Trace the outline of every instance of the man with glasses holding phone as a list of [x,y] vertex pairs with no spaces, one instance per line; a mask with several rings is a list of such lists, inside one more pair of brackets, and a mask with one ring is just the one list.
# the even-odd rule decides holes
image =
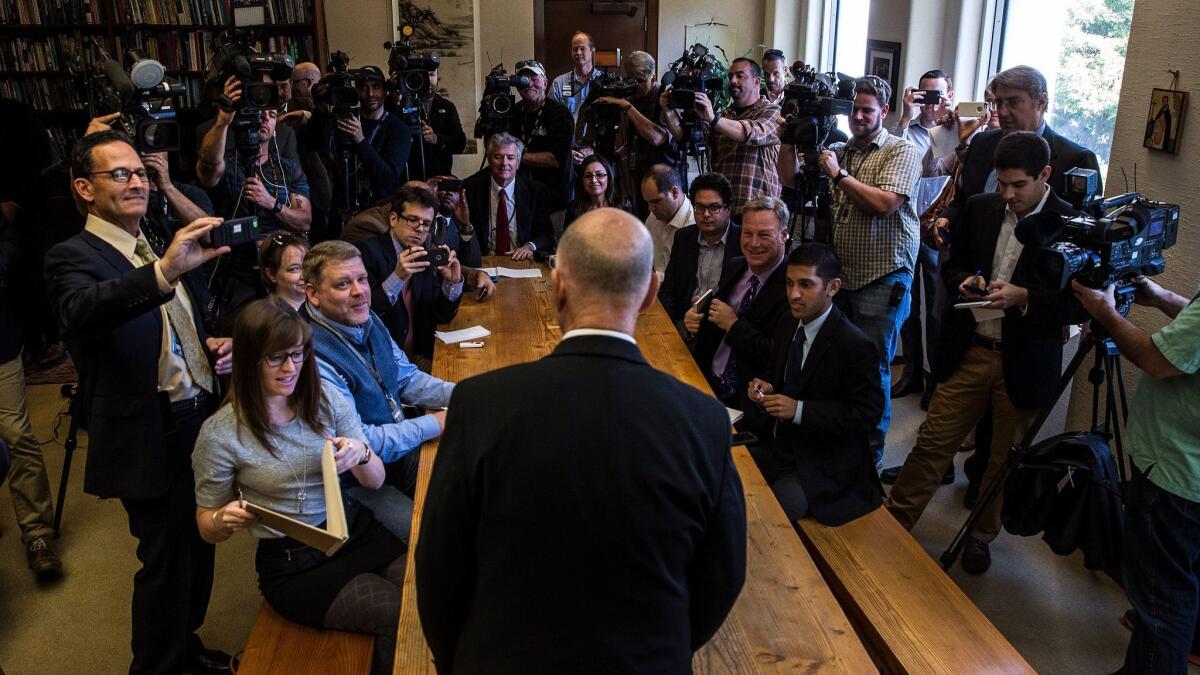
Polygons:
[[130,533],[138,540],[137,557],[143,566],[133,578],[131,673],[193,672],[204,673],[229,672],[230,655],[205,649],[196,632],[204,622],[213,578],[214,548],[201,540],[195,526],[195,504],[191,455],[200,426],[219,400],[216,376],[229,371],[230,340],[207,337],[201,309],[208,295],[195,269],[229,250],[204,246],[208,233],[221,222],[219,218],[199,218],[176,232],[165,249],[157,248],[139,228],[146,210],[148,173],[136,150],[121,133],[109,131],[83,136],[71,153],[72,187],[78,200],[87,205],[88,216],[84,231],[48,251],[45,264],[48,298],[62,327],[79,374],[79,415],[89,434],[84,490],[101,498],[119,498],[128,516]]
[[878,469],[882,461],[884,441],[890,420],[890,363],[894,356],[899,330],[909,311],[909,293],[919,240],[919,225],[912,201],[920,174],[920,158],[915,145],[888,133],[882,123],[888,112],[891,89],[887,82],[873,75],[856,79],[852,115],[848,118],[852,137],[846,144],[833,144],[819,154],[818,165],[830,179],[833,244],[843,266],[843,290],[835,297],[840,309],[875,345],[880,358],[881,385],[885,396],[884,414],[871,441]]
[[444,229],[446,225],[445,218],[437,214],[437,203],[429,189],[405,185],[393,197],[389,214],[389,230],[380,236],[357,243],[371,284],[372,308],[411,361],[427,373],[432,365],[435,329],[437,325],[450,322],[457,313],[464,286],[463,272],[456,252],[433,236],[435,224]]
[[683,325],[684,315],[704,292],[716,289],[727,261],[741,254],[739,246],[740,228],[731,222],[732,187],[727,179],[720,174],[708,173],[696,177],[691,184],[688,197],[678,196],[683,203],[691,199],[690,210],[695,223],[681,226],[674,232],[670,252],[659,293],[660,300],[668,315],[685,337],[689,334]]

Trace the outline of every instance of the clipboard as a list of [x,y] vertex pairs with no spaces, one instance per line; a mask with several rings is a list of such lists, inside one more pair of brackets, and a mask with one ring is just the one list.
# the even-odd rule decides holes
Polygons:
[[326,529],[313,526],[269,508],[242,499],[244,508],[258,517],[260,524],[279,532],[322,552],[327,556],[332,556],[348,541],[349,535],[344,506],[332,442],[327,441],[322,451],[321,463],[326,511]]

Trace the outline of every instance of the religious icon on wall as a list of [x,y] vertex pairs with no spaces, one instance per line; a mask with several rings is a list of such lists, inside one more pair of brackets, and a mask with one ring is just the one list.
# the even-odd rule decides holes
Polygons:
[[1174,154],[1178,153],[1180,137],[1182,131],[1188,96],[1187,92],[1154,88],[1152,92],[1143,145],[1148,148]]

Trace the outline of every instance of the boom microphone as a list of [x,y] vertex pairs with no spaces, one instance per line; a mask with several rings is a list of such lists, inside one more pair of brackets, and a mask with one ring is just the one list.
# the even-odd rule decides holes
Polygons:
[[118,93],[123,97],[129,97],[133,95],[135,91],[135,87],[133,83],[125,72],[120,63],[115,60],[110,58],[104,62],[102,69],[104,73]]

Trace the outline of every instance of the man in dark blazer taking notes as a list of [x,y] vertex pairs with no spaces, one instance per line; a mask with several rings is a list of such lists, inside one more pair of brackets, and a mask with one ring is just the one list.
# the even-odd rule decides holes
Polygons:
[[810,514],[824,525],[837,526],[877,509],[884,497],[874,466],[874,453],[870,446],[871,434],[884,410],[876,346],[832,304],[841,286],[840,263],[832,247],[816,242],[799,245],[788,257],[786,290],[790,313],[780,321],[775,335],[772,380],[755,379],[749,381],[747,396],[775,420],[775,439],[755,450],[756,459],[790,521]]
[[740,480],[731,458],[728,418],[720,403],[647,364],[632,336],[639,311],[654,303],[657,286],[650,236],[641,223],[627,213],[605,207],[585,214],[564,234],[551,278],[562,340],[549,357],[467,379],[457,385],[428,490],[415,558],[418,610],[439,673],[690,673],[692,654],[715,634],[735,602],[745,578],[746,516]]
[[[148,197],[148,177],[139,155],[121,133],[110,131],[84,136],[72,151],[73,190],[87,206],[88,216],[84,231],[52,248],[45,257],[47,294],[78,369],[81,416],[89,435],[84,491],[102,498],[119,498],[128,516],[130,533],[138,540],[137,555],[142,564],[133,581],[131,673],[229,672],[229,655],[205,649],[196,633],[204,621],[213,580],[214,548],[201,540],[196,526],[191,455],[199,427],[219,399],[215,376],[228,370],[230,341],[207,338],[201,316],[206,291],[191,271],[230,249],[205,247],[202,240],[221,219],[201,217],[177,232],[165,250],[155,250],[140,228]],[[214,364],[208,351],[220,359]]]

